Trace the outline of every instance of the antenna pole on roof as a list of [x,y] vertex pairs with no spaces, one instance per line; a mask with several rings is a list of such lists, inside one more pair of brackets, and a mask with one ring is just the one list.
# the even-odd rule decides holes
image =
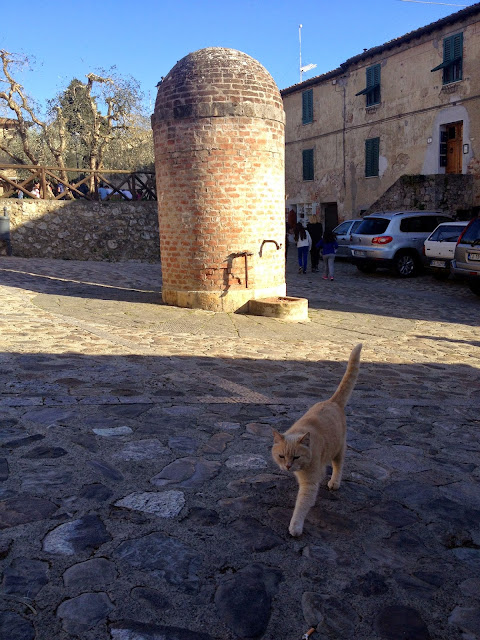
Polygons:
[[313,69],[316,68],[317,64],[309,64],[302,66],[301,42],[301,30],[303,26],[301,23],[299,26],[299,65],[300,79],[300,83],[302,82],[303,74],[304,73]]
[[302,65],[301,46],[301,30],[303,26],[301,23],[299,26],[299,62],[300,80],[300,84],[302,81]]

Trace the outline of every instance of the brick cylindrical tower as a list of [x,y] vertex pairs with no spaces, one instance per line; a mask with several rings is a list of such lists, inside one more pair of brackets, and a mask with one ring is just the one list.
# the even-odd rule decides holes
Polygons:
[[230,311],[240,310],[251,299],[285,295],[284,134],[285,118],[281,96],[273,79],[259,62],[239,51],[217,47],[203,49],[188,55],[178,62],[159,85],[152,123],[154,137],[163,284],[162,296],[166,303],[183,307]]

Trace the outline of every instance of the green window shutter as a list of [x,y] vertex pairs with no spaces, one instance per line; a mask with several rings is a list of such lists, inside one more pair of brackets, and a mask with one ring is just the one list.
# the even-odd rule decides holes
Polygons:
[[[366,95],[366,107],[378,104],[381,102],[380,91],[380,81],[381,65],[377,64],[367,69],[367,88],[370,88],[369,92]],[[368,72],[370,72],[370,81],[369,77]]]
[[366,82],[367,88],[368,88],[374,85],[374,67],[370,67],[366,69]]
[[453,42],[452,46],[453,50],[453,58],[450,76],[452,82],[462,80],[463,76],[463,33],[453,35]]
[[305,124],[313,122],[313,89],[303,91],[302,96],[302,123]]
[[373,66],[366,69],[366,77],[367,89],[376,85],[380,85],[380,81],[381,65],[377,64]]
[[314,149],[307,149],[302,151],[303,171],[303,180],[310,180],[310,181],[314,179]]
[[453,58],[455,59],[463,57],[463,32],[452,37],[453,39],[453,46],[452,44],[453,52]]
[[443,62],[450,62],[453,58],[454,47],[453,46],[453,37],[449,37],[444,39],[443,46]]
[[457,81],[462,79],[463,75],[463,33],[459,33],[444,39],[443,44],[443,59],[442,63],[438,65],[430,71],[434,72],[439,70],[443,70],[443,84],[446,84]]
[[366,95],[366,107],[381,103],[380,81],[381,77],[381,65],[378,64],[366,69],[366,88],[355,94],[357,96],[362,95]]
[[375,138],[367,139],[365,142],[365,176],[368,177],[379,176],[379,151],[380,137]]

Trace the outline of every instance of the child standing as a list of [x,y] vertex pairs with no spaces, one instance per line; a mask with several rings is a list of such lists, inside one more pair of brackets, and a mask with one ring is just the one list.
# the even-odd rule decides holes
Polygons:
[[324,272],[323,279],[327,280],[329,277],[333,282],[334,278],[334,263],[336,251],[338,247],[335,234],[331,231],[326,231],[322,239],[316,244],[317,248],[322,249],[324,266]]
[[312,242],[311,237],[308,231],[303,227],[302,223],[299,222],[296,224],[294,238],[297,246],[299,269],[299,273],[306,273],[307,267],[308,255]]

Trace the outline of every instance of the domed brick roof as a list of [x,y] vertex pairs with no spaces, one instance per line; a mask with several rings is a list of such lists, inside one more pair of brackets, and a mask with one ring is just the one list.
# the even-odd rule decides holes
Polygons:
[[220,117],[244,116],[266,118],[284,122],[283,105],[279,90],[270,74],[259,62],[246,54],[236,50],[218,47],[209,47],[189,54],[179,61],[159,84],[153,119],[164,120],[176,120],[185,118]]

